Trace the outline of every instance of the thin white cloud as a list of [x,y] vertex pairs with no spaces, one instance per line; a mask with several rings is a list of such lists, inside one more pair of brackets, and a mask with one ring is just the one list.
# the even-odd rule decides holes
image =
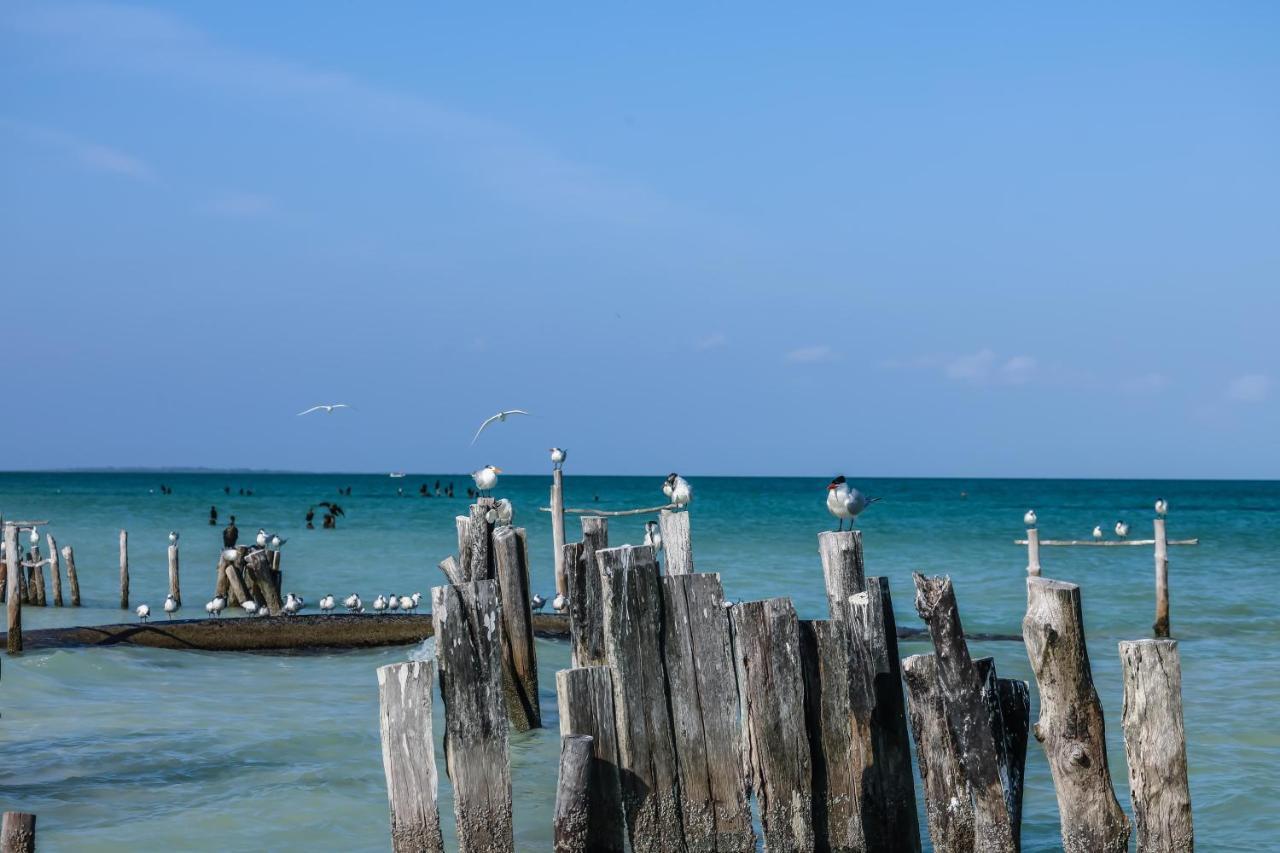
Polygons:
[[89,170],[128,177],[136,180],[151,181],[155,179],[155,173],[151,166],[139,158],[109,146],[83,139],[72,134],[51,128],[12,119],[0,118],[0,128],[23,138],[36,145],[56,150]]
[[1261,402],[1269,397],[1271,386],[1271,379],[1265,374],[1246,374],[1233,379],[1228,383],[1226,394],[1229,399],[1240,402],[1251,403]]
[[946,377],[955,381],[977,385],[997,383],[1002,384],[1024,384],[1032,380],[1036,374],[1038,365],[1036,359],[1027,355],[1016,355],[1006,358],[998,356],[995,351],[989,348],[983,348],[974,353],[956,357],[943,364],[943,372]]
[[728,344],[728,338],[723,332],[715,332],[702,338],[695,343],[695,348],[700,351],[706,351],[721,348]]
[[276,206],[274,198],[264,194],[241,191],[225,191],[217,194],[205,204],[205,209],[216,214],[233,218],[257,219],[274,213]]
[[835,358],[835,352],[831,347],[824,345],[816,345],[792,350],[785,354],[784,359],[787,363],[796,364],[808,364],[829,362]]

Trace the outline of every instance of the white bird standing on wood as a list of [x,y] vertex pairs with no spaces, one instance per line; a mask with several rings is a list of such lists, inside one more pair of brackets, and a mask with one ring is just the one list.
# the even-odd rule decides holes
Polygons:
[[471,444],[474,445],[476,441],[484,430],[491,424],[495,422],[504,422],[512,415],[523,415],[528,416],[530,413],[524,410],[518,409],[502,410],[485,420],[480,426],[472,440]]
[[354,593],[344,599],[343,604],[346,609],[351,612],[358,612],[362,607],[362,602],[358,594]]
[[40,541],[40,537],[39,532],[37,528],[33,527],[30,531],[29,540],[32,545],[37,545]]
[[1024,524],[1029,528],[1034,528],[1037,524],[1037,517],[1035,512],[1032,508],[1024,514]]
[[387,608],[388,604],[387,598],[380,593],[375,599],[372,606],[375,611],[380,612],[384,611]]
[[303,416],[318,411],[322,410],[329,414],[338,409],[347,408],[351,408],[348,404],[342,403],[334,404],[321,404],[317,405],[298,413],[298,416]]
[[392,593],[387,600],[387,606],[389,610],[398,610],[400,607],[399,597]]
[[168,537],[170,544],[174,544],[176,545],[179,539],[179,533],[176,531],[170,531]]
[[553,609],[557,612],[562,612],[566,610],[570,601],[566,595],[557,594],[552,602]]
[[171,618],[172,614],[181,607],[171,592],[166,597],[163,608],[167,618]]
[[412,605],[415,611],[420,605],[422,594],[419,592],[414,592],[411,596]]
[[247,614],[252,615],[258,610],[257,603],[252,600],[245,600],[240,606]]
[[333,595],[324,595],[319,601],[319,607],[321,611],[327,614],[335,608],[335,600]]
[[661,551],[663,546],[660,526],[657,521],[651,520],[645,523],[645,530],[643,544],[652,548],[655,553]]
[[1092,534],[1094,541],[1102,541],[1104,537],[1104,532],[1101,525],[1096,525],[1093,530]]
[[206,604],[206,609],[213,617],[217,618],[226,606],[227,602],[225,597],[220,596],[216,596]]
[[277,534],[273,534],[269,541],[270,547],[273,549],[278,550],[288,541],[282,538]]
[[135,613],[141,622],[147,622],[150,615],[150,607],[146,604],[141,604],[136,608]]
[[302,598],[294,595],[293,593],[288,593],[282,609],[286,615],[293,616],[302,608],[304,602]]
[[255,541],[258,546],[265,549],[271,539],[265,530],[260,528],[256,536]]
[[1167,500],[1161,498],[1156,500],[1154,507],[1157,516],[1162,518],[1166,516],[1168,511],[1168,504]]
[[531,599],[531,609],[535,612],[539,612],[545,607],[547,600],[539,594],[535,593]]
[[1114,529],[1117,536],[1122,539],[1127,538],[1129,531],[1129,525],[1122,520],[1116,522]]
[[478,489],[482,495],[490,491],[496,486],[497,480],[497,475],[502,472],[501,469],[491,465],[486,465],[471,474],[472,477]]
[[514,512],[512,502],[506,498],[502,498],[497,501],[495,505],[496,520],[499,525],[511,525],[513,520]]
[[665,480],[663,486],[663,492],[670,502],[679,507],[687,506],[692,498],[692,486],[682,477],[673,471]]
[[560,470],[567,457],[567,451],[561,448],[555,447],[549,448],[550,454],[550,458],[553,463],[553,470]]
[[868,498],[858,490],[849,486],[844,475],[839,475],[828,484],[826,504],[829,512],[839,520],[838,531],[843,529],[843,520],[849,520],[852,531],[855,518],[870,505],[880,500],[878,497]]

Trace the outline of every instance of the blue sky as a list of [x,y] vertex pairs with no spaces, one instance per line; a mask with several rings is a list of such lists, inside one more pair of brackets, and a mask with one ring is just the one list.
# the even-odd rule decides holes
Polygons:
[[[196,465],[331,470],[465,471],[489,461],[514,471],[543,471],[547,445],[565,444],[577,472],[1029,476],[1280,477],[1280,221],[1280,12],[1271,4],[968,4],[687,7],[683,5],[453,8],[426,3],[121,5],[7,2],[0,9],[0,292],[8,309],[2,366],[11,381],[0,429],[4,469],[105,465]],[[536,413],[467,445],[480,419],[510,405]],[[358,408],[332,417],[294,417],[312,403],[339,399]]]

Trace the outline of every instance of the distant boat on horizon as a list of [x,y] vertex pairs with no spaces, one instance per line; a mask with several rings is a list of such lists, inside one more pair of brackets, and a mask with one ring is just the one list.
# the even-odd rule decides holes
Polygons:
[[398,479],[403,478],[407,475],[403,472],[389,472],[389,477]]

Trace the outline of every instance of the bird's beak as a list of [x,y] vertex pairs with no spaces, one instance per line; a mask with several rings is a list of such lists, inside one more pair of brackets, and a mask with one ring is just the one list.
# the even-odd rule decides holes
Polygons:
[[493,470],[494,470],[495,473],[502,473],[502,469],[498,468],[495,466]]
[[832,483],[828,485],[828,490],[834,490],[837,488],[836,484]]

